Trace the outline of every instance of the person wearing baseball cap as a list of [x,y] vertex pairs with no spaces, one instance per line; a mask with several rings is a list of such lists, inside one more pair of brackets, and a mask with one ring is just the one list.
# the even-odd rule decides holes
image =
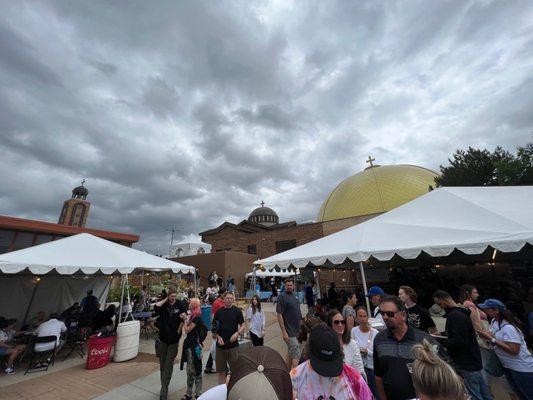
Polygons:
[[383,319],[380,313],[380,308],[379,306],[381,298],[385,293],[381,287],[377,286],[372,286],[368,291],[367,296],[370,300],[373,306],[375,307],[372,313],[372,317],[374,320],[372,324],[375,328],[382,329],[385,325]]
[[522,332],[516,324],[516,319],[513,315],[500,300],[491,298],[477,306],[487,313],[488,318],[492,320],[490,324],[490,333],[481,330],[477,330],[479,336],[490,341],[494,347],[495,352],[502,365],[506,377],[511,387],[521,400],[524,400],[533,398],[533,357],[528,349]]
[[300,400],[333,399],[340,400],[372,400],[372,394],[366,383],[358,371],[343,362],[343,355],[337,335],[331,328],[325,325],[318,325],[311,330],[309,340],[309,359],[295,368],[290,373],[294,398]]
[[215,387],[201,395],[198,400],[219,400],[223,399],[232,400],[243,400],[247,399],[260,400],[292,400],[292,387],[291,380],[288,369],[285,362],[279,353],[269,347],[263,346],[249,348],[241,352],[236,362],[227,386],[223,384]]

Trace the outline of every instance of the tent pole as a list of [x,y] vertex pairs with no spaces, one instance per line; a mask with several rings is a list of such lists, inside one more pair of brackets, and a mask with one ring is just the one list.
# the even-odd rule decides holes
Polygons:
[[257,268],[255,264],[253,267],[253,273],[252,278],[251,287],[252,297],[255,293],[256,295],[256,285],[257,277],[256,272]]
[[123,302],[124,297],[125,279],[125,275],[122,275],[122,284],[120,301],[119,312],[119,323],[122,316]]
[[367,311],[369,317],[372,315],[370,309],[370,304],[369,299],[367,295],[368,293],[366,279],[364,270],[363,261],[359,262],[360,272],[361,270],[361,275],[363,283],[364,292],[366,301]]
[[34,288],[28,305],[23,319],[21,327],[22,326],[24,326],[26,322],[29,312],[35,296],[35,294],[41,278],[37,276]]
[[319,272],[315,269],[313,273],[313,277],[315,281],[315,286],[317,295],[317,299],[321,299],[322,298],[320,284],[320,277]]
[[198,296],[197,295],[197,283],[196,272],[197,272],[196,268],[195,268],[193,276],[194,282],[194,297]]

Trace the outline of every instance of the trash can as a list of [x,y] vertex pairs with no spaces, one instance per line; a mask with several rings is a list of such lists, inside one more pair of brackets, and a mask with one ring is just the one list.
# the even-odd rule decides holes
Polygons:
[[205,306],[201,306],[201,311],[202,321],[208,330],[211,330],[211,306],[209,305],[203,305]]
[[138,355],[139,345],[140,323],[137,319],[133,321],[130,321],[119,323],[117,327],[117,339],[113,361],[116,362],[120,362],[127,361],[134,358]]
[[96,335],[91,335],[88,340],[88,352],[86,365],[86,369],[95,369],[100,368],[108,364],[110,357],[111,350],[113,346],[115,340],[115,336],[103,337],[99,337]]

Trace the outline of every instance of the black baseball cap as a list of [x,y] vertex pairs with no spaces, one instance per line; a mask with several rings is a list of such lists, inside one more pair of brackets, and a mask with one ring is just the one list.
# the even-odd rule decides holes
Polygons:
[[311,330],[309,340],[309,360],[314,371],[318,374],[325,377],[337,377],[342,373],[343,365],[343,355],[341,351],[340,344],[337,334],[328,326],[324,325],[318,325]]

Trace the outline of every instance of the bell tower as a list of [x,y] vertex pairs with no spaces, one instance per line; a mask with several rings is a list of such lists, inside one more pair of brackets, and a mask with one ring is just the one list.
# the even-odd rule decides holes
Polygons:
[[85,179],[81,182],[81,186],[75,187],[72,191],[72,197],[64,202],[63,208],[60,215],[58,223],[59,224],[78,227],[84,227],[86,223],[90,206],[90,202],[86,201],[87,196],[89,192],[85,186],[84,188]]

